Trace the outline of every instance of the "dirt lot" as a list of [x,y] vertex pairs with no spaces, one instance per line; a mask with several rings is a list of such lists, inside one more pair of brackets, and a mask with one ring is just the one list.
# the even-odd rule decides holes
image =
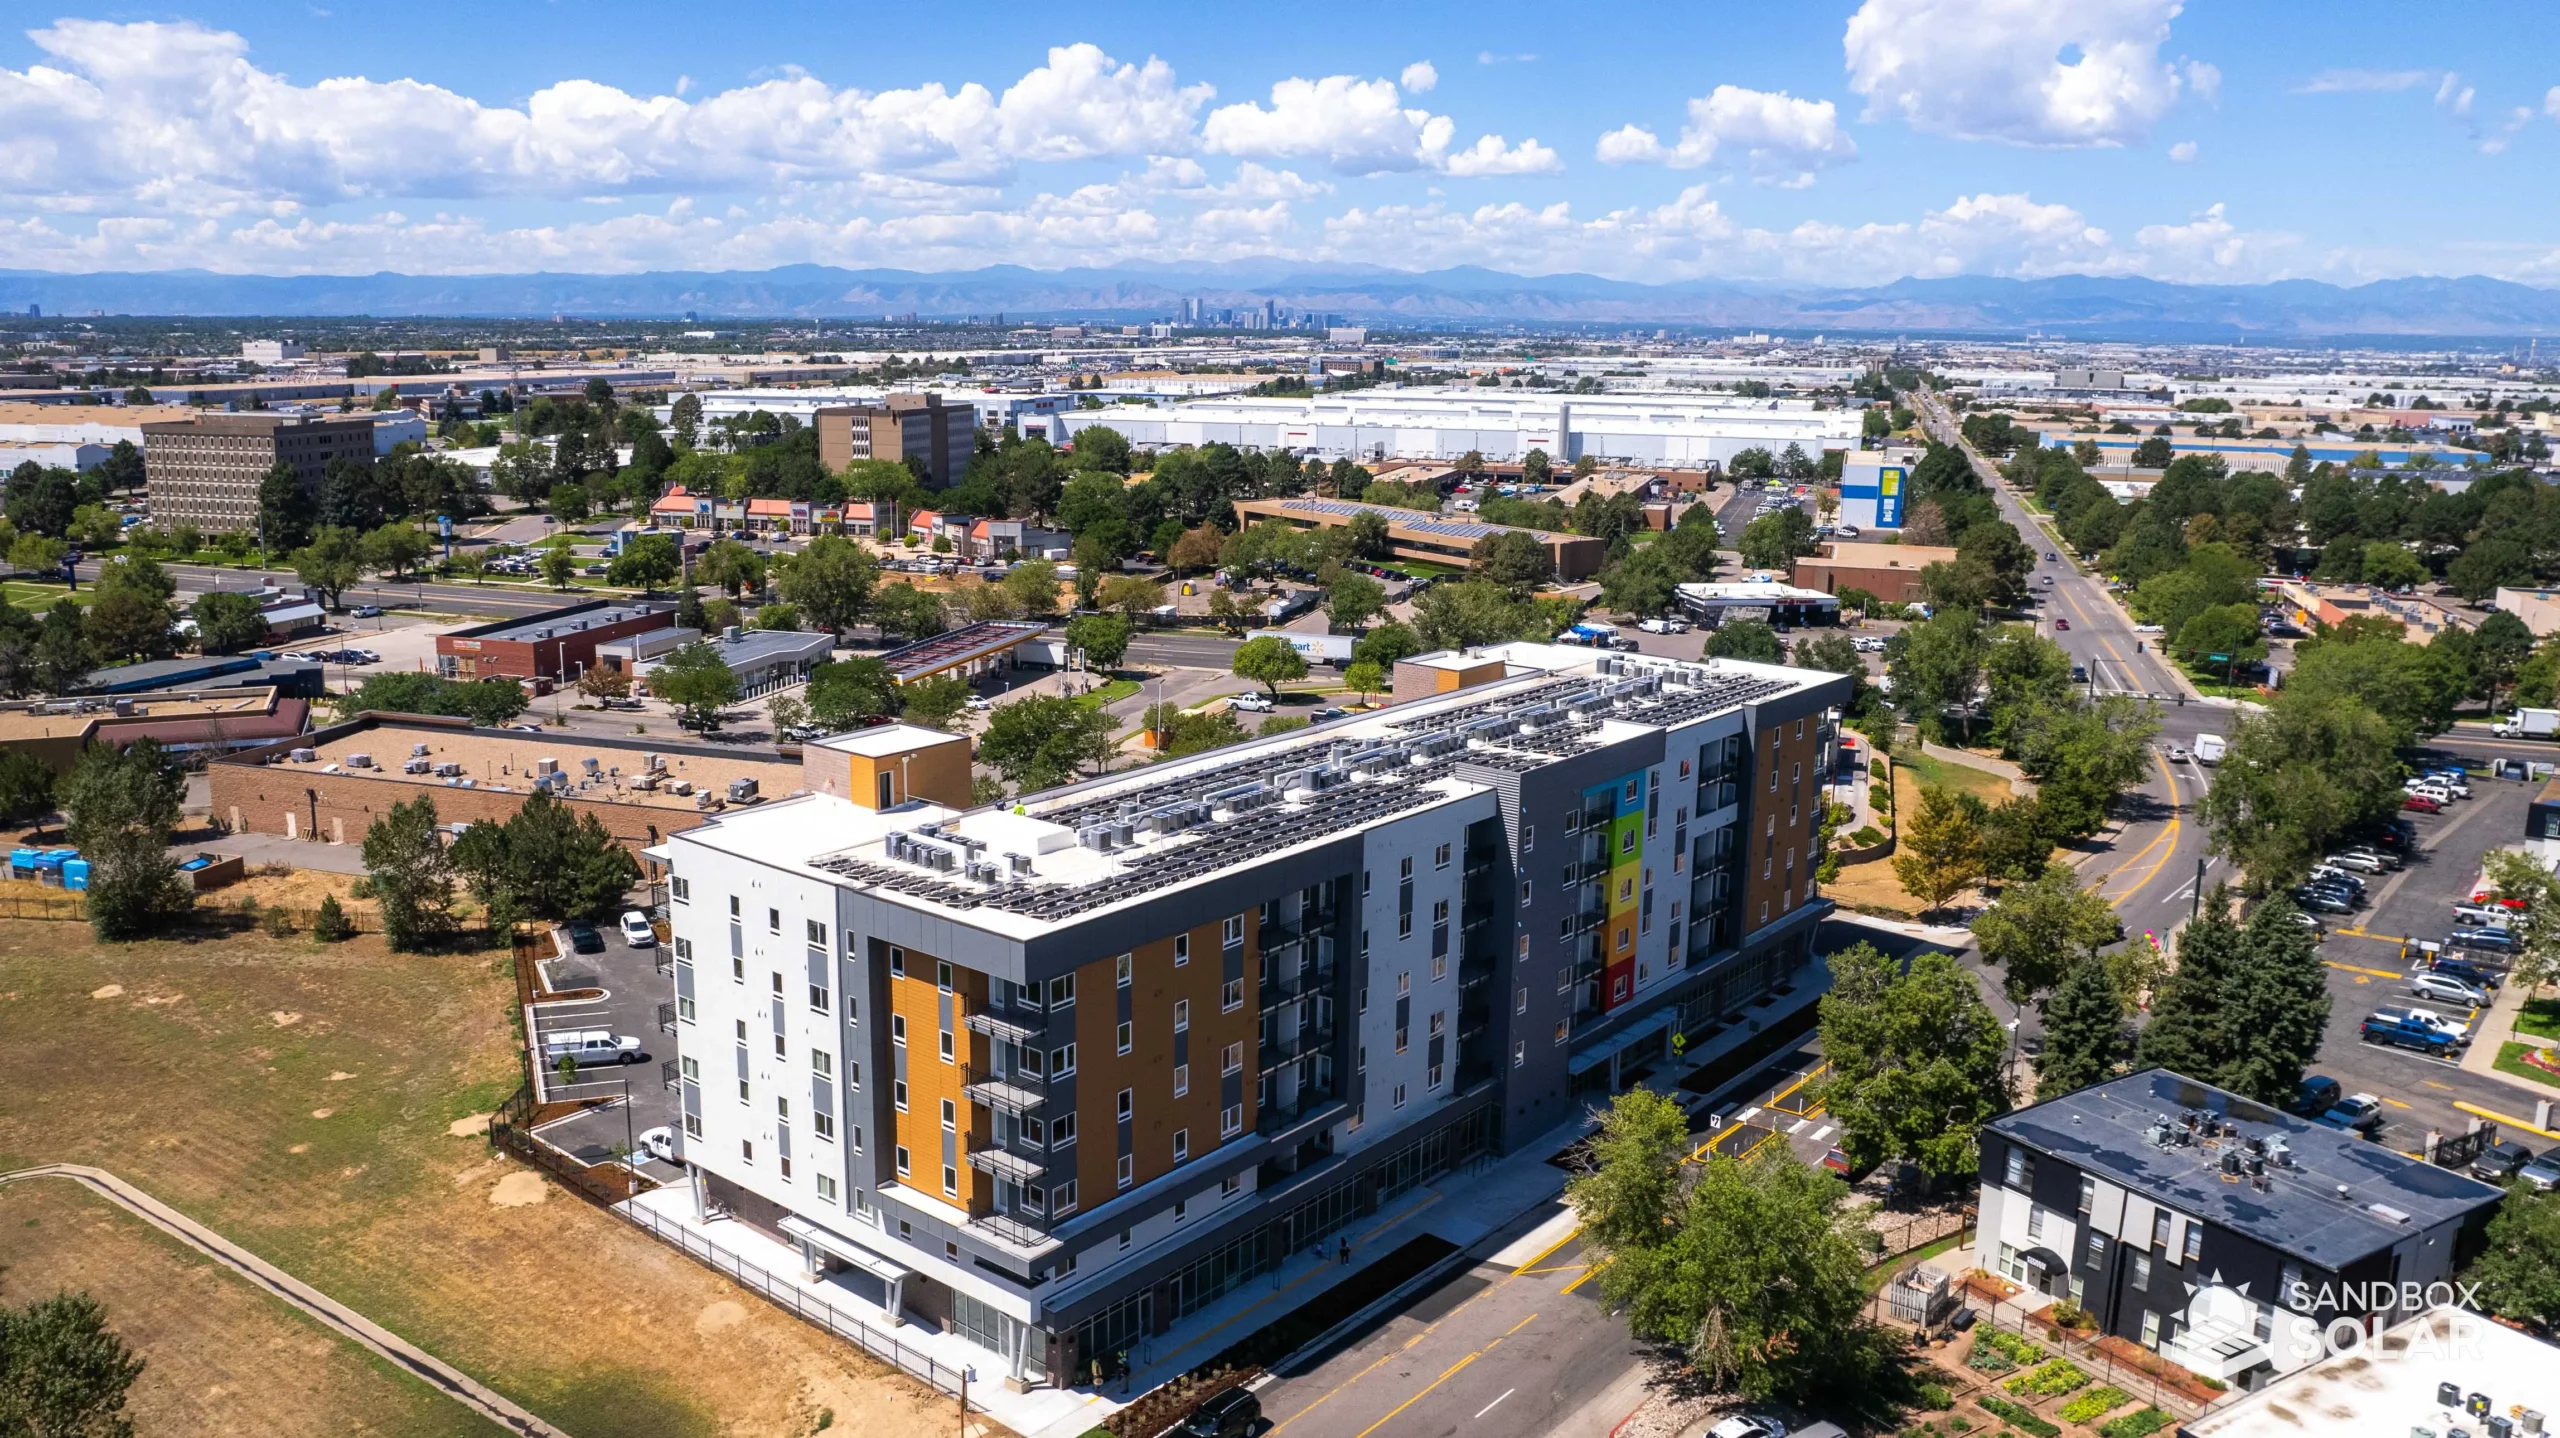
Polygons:
[[[490,955],[392,956],[371,936],[333,947],[251,933],[202,942],[96,947],[78,924],[0,920],[0,1116],[0,1169],[53,1160],[94,1164],[120,1174],[578,1435],[809,1434],[829,1409],[838,1430],[869,1433],[932,1432],[951,1417],[949,1401],[873,1364],[517,1166],[490,1158],[477,1123],[517,1082],[507,1015],[513,983]],[[298,1368],[220,1328],[152,1308],[152,1283],[105,1291],[147,1357],[194,1391],[272,1389],[279,1431],[446,1431],[399,1385],[328,1381],[363,1357],[332,1345]],[[34,1277],[108,1271],[133,1244],[107,1227],[85,1243],[54,1247]],[[25,1208],[49,1199],[10,1194],[0,1212],[81,1227]],[[315,1385],[331,1393],[327,1405],[287,1406]],[[271,1307],[277,1332],[302,1321]],[[230,1427],[179,1423],[163,1431]]]

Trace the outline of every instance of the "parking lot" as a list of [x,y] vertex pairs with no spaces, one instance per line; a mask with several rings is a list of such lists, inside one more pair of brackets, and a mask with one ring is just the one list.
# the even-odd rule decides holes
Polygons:
[[2417,833],[2416,855],[2398,872],[2367,876],[2368,905],[2351,916],[2322,915],[2330,930],[2320,947],[2328,972],[2332,1009],[2316,1071],[2337,1079],[2347,1093],[2368,1092],[2380,1099],[2386,1116],[2379,1140],[2404,1151],[2417,1150],[2429,1130],[2459,1134],[2475,1116],[2454,1106],[2461,1101],[2498,1112],[2531,1114],[2530,1097],[2500,1082],[2462,1071],[2458,1059],[2362,1041],[2364,1017],[2381,1007],[2411,1008],[2468,1020],[2469,1009],[2412,992],[2420,941],[2442,941],[2451,930],[2454,905],[2470,897],[2485,852],[2522,838],[2529,801],[2540,783],[2488,778],[2488,754],[2451,741],[2427,760],[2467,762],[2473,796],[2436,815],[2408,813]]
[[[584,1164],[606,1163],[619,1153],[637,1151],[639,1135],[657,1127],[679,1124],[679,1101],[671,1078],[676,1057],[672,1023],[673,986],[671,949],[661,943],[634,949],[612,924],[597,926],[605,948],[594,954],[569,953],[542,963],[544,976],[553,991],[600,990],[596,995],[539,1004],[534,1011],[536,1064],[542,1064],[541,1043],[554,1035],[590,1029],[639,1038],[643,1054],[637,1063],[581,1070],[577,1086],[564,1092],[567,1098],[614,1100],[544,1126],[535,1132],[540,1140]],[[641,1172],[664,1183],[681,1177],[681,1171],[665,1163],[645,1162]],[[546,1082],[557,1082],[546,1068]]]

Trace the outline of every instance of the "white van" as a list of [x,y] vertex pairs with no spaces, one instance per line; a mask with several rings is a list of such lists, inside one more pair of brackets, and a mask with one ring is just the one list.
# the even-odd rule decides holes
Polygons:
[[544,1056],[547,1067],[556,1067],[564,1057],[571,1059],[580,1067],[636,1063],[643,1057],[641,1041],[637,1037],[615,1035],[604,1029],[552,1033],[544,1036]]

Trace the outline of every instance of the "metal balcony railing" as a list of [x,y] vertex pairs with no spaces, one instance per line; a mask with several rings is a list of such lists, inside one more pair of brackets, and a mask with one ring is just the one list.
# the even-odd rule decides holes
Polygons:
[[997,1074],[973,1065],[963,1065],[964,1092],[971,1101],[996,1109],[1017,1113],[1027,1113],[1042,1106],[1047,1100],[1047,1081],[1046,1076],[1016,1072]]
[[964,1025],[975,1032],[1024,1044],[1037,1044],[1045,1032],[1045,1018],[1035,1013],[975,1009],[965,1016]]
[[1047,1234],[1057,1221],[1027,1208],[1018,1208],[1009,1213],[992,1213],[973,1218],[968,1227],[981,1229],[1001,1242],[1016,1248],[1035,1248],[1047,1242]]
[[1018,1183],[1037,1184],[1046,1173],[1046,1163],[1027,1158],[1000,1146],[973,1146],[967,1156],[969,1163],[975,1168]]

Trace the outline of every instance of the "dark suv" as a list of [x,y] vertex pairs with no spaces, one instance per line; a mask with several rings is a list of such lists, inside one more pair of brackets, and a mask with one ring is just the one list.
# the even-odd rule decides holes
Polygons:
[[1262,1416],[1258,1401],[1254,1394],[1240,1386],[1213,1396],[1179,1424],[1175,1431],[1179,1438],[1248,1438],[1255,1430]]

